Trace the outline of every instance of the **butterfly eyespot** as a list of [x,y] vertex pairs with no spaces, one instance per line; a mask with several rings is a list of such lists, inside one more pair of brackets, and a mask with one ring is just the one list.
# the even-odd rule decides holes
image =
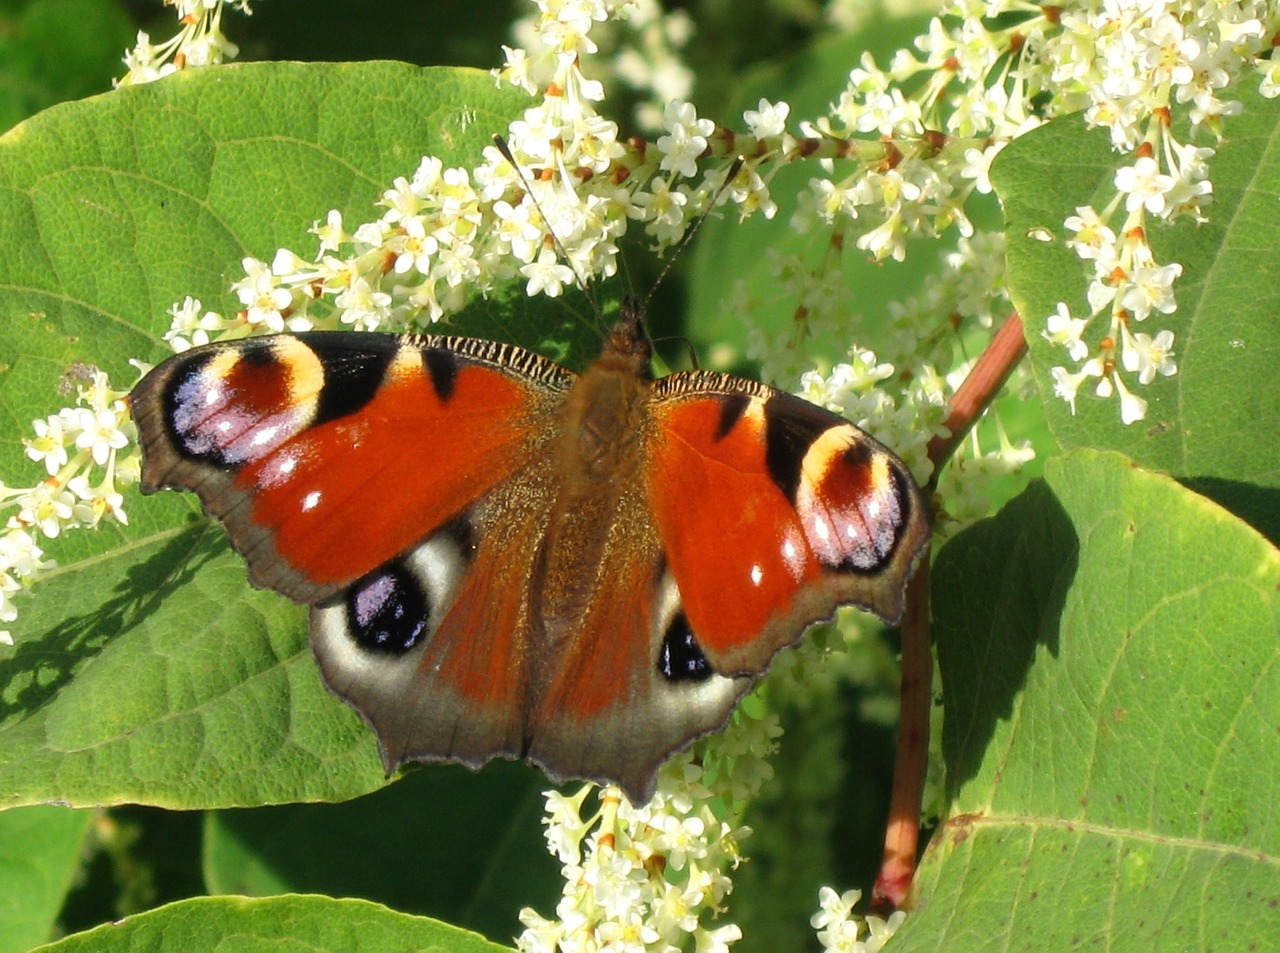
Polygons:
[[673,682],[686,681],[701,682],[711,677],[714,673],[705,655],[699,646],[684,613],[678,612],[666,630],[659,654],[658,665],[659,672],[668,680]]
[[393,564],[374,571],[350,588],[345,595],[347,617],[350,634],[362,648],[373,652],[401,654],[412,649],[425,632],[430,612],[426,595],[412,574],[402,566]]

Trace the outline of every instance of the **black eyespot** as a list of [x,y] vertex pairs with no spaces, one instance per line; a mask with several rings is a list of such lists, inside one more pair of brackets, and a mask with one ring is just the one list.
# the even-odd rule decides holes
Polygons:
[[703,682],[713,674],[710,664],[698,645],[684,613],[680,612],[675,616],[667,630],[662,643],[658,660],[659,672],[670,681],[682,681]]
[[348,624],[353,637],[362,648],[378,653],[401,654],[411,649],[422,636],[427,626],[430,610],[427,596],[412,575],[402,565],[388,564],[368,574],[352,586],[345,595]]

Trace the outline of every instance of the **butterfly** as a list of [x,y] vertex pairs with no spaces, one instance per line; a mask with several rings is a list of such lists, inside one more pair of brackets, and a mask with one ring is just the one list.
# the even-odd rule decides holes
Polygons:
[[143,453],[142,490],[193,490],[247,562],[250,582],[309,606],[309,640],[326,684],[373,727],[388,775],[407,761],[454,760],[477,768],[495,756],[534,762],[552,778],[616,782],[635,804],[652,796],[657,769],[669,755],[719,728],[776,652],[844,603],[860,606],[893,623],[902,616],[905,585],[930,533],[926,502],[903,463],[870,436],[827,410],[757,382],[715,372],[686,370],[655,379],[640,304],[627,300],[599,358],[580,376],[518,346],[464,337],[312,332],[216,342],[173,356],[147,374],[130,395]]

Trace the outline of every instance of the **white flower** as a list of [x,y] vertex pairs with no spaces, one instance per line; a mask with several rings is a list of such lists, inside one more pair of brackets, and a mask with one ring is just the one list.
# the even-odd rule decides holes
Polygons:
[[728,953],[731,944],[742,938],[742,931],[737,925],[729,924],[710,931],[702,931],[696,936],[695,953]]
[[242,263],[246,277],[232,284],[232,289],[246,308],[246,321],[251,327],[259,326],[277,334],[285,329],[284,312],[292,306],[293,294],[289,289],[281,286],[279,277],[264,263],[251,257],[246,257]]
[[163,336],[177,354],[194,347],[209,343],[212,339],[211,334],[228,329],[233,324],[211,310],[201,313],[202,305],[200,300],[187,295],[183,301],[170,307],[169,312],[172,319],[170,328]]
[[1073,416],[1076,411],[1076,400],[1079,389],[1083,382],[1091,377],[1097,377],[1101,375],[1102,371],[1101,361],[1096,358],[1089,361],[1078,372],[1071,372],[1060,366],[1051,367],[1051,375],[1054,381],[1054,389],[1055,395],[1069,403]]
[[743,115],[744,121],[753,136],[760,138],[779,136],[785,132],[785,122],[791,107],[785,102],[773,104],[762,97],[756,110],[746,110]]
[[584,822],[580,815],[583,803],[594,790],[594,785],[585,785],[573,797],[567,797],[554,790],[545,791],[546,813],[543,822],[546,827],[545,836],[550,850],[563,864],[576,865],[581,861],[581,842],[598,821],[598,815],[592,816]]
[[1002,144],[995,144],[984,149],[971,148],[964,152],[964,165],[959,174],[964,178],[973,180],[976,191],[982,194],[990,194],[993,188],[989,178],[990,167]]
[[1126,331],[1123,337],[1124,347],[1122,354],[1122,364],[1127,371],[1136,372],[1140,383],[1144,385],[1150,384],[1158,373],[1163,376],[1171,376],[1177,372],[1177,367],[1172,358],[1172,351],[1174,336],[1170,330],[1162,330],[1154,338],[1142,332],[1131,335]]
[[375,290],[366,278],[362,276],[355,279],[350,286],[337,295],[334,302],[340,313],[340,321],[353,325],[362,330],[375,330],[389,318],[393,299],[389,293]]
[[1166,196],[1176,185],[1173,177],[1159,171],[1159,166],[1152,156],[1140,156],[1133,165],[1120,168],[1116,173],[1114,179],[1115,188],[1126,196],[1125,201],[1126,210],[1132,212],[1144,207],[1148,212],[1159,215],[1165,210]]
[[1076,207],[1076,215],[1068,217],[1064,223],[1065,227],[1076,234],[1066,242],[1083,259],[1100,259],[1112,262],[1116,258],[1115,251],[1116,237],[1113,231],[1091,206]]
[[574,272],[568,267],[558,262],[555,252],[544,247],[536,261],[520,267],[520,273],[527,278],[526,294],[531,297],[544,293],[550,297],[555,297],[560,294],[565,284],[572,283],[575,279]]
[[669,180],[656,176],[647,191],[635,195],[635,206],[642,220],[647,222],[646,231],[662,243],[671,243],[676,241],[684,234],[689,196],[684,190],[671,188]]
[[106,465],[111,453],[128,445],[129,437],[121,427],[121,416],[115,409],[104,408],[95,412],[87,408],[81,408],[76,413],[77,421],[80,431],[74,442],[77,448],[90,451],[94,462],[100,466]]
[[123,508],[123,497],[109,481],[97,486],[90,487],[87,474],[81,474],[68,481],[67,488],[79,498],[79,502],[73,507],[75,517],[81,525],[92,527],[98,526],[103,518],[109,514],[121,523],[127,525],[127,515]]
[[316,235],[319,240],[319,252],[322,254],[326,252],[337,252],[342,244],[352,241],[352,236],[346,233],[343,227],[343,218],[341,212],[337,210],[329,210],[324,224],[315,222],[309,232]]
[[822,929],[849,918],[853,907],[861,897],[861,890],[853,889],[840,894],[828,886],[821,886],[819,894],[819,910],[811,917],[810,924],[815,929]]
[[1183,267],[1175,262],[1164,266],[1141,266],[1135,269],[1121,296],[1120,305],[1131,312],[1136,320],[1145,320],[1153,310],[1168,314],[1176,310],[1176,301],[1173,289],[1174,283],[1181,273]]
[[416,271],[425,277],[431,274],[434,258],[439,249],[439,244],[434,235],[428,233],[426,220],[421,215],[412,215],[401,219],[400,228],[402,233],[398,243],[399,252],[392,268],[398,274],[406,274],[411,271]]
[[19,528],[23,526],[35,526],[48,538],[57,538],[65,524],[71,521],[75,499],[70,492],[46,481],[32,488],[16,500],[19,511],[16,518]]
[[512,255],[520,261],[527,263],[533,261],[541,246],[542,232],[531,219],[532,205],[527,202],[521,202],[514,206],[504,200],[493,203],[492,210],[497,222],[496,235],[509,245]]
[[1059,302],[1055,313],[1047,317],[1042,336],[1052,344],[1065,347],[1070,358],[1075,361],[1082,361],[1088,354],[1088,345],[1080,338],[1088,323],[1086,320],[1072,317],[1065,303]]
[[692,103],[681,101],[673,101],[667,105],[662,127],[668,132],[657,140],[656,147],[663,156],[659,168],[687,177],[694,177],[697,172],[697,160],[708,148],[708,137],[715,131],[715,125],[710,119],[699,119]]
[[[27,579],[46,569],[53,567],[54,562],[42,560],[44,553],[32,535],[22,528],[9,528],[0,537],[0,571],[16,574],[19,579]],[[15,592],[19,585],[11,576],[0,577],[0,587],[5,587]]]
[[1122,422],[1127,425],[1145,419],[1148,405],[1146,400],[1128,391],[1118,374],[1113,374],[1112,378],[1120,398]]
[[63,417],[55,415],[42,420],[32,421],[36,436],[33,440],[23,439],[27,455],[32,461],[43,462],[49,476],[54,476],[68,461],[68,438],[63,429]]

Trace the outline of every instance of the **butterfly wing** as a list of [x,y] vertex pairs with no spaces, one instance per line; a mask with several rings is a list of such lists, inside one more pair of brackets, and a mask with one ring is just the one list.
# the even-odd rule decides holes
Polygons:
[[574,376],[533,354],[503,345],[467,339],[317,332],[250,339],[194,349],[161,364],[136,387],[130,398],[144,453],[143,492],[170,487],[196,491],[208,513],[224,522],[233,545],[246,558],[252,582],[305,603],[319,602],[412,547],[525,465],[548,439],[555,409]]
[[552,663],[531,681],[537,686],[530,725],[529,757],[556,779],[581,778],[617,783],[634,804],[646,803],[653,794],[656,772],[670,754],[722,726],[735,703],[750,687],[751,679],[721,676],[709,668],[691,669],[672,661],[672,631],[678,631],[679,598],[663,560],[662,545],[644,494],[642,473],[633,472],[623,493],[598,576],[606,582],[601,598],[592,601],[575,630],[554,652]]
[[535,467],[514,476],[408,552],[391,560],[311,610],[311,642],[324,677],[333,691],[356,708],[375,730],[388,774],[407,760],[457,760],[476,768],[496,756],[525,757],[530,670],[539,658],[536,620],[530,615],[530,592],[542,535],[549,506],[544,471]]
[[905,583],[930,534],[925,499],[902,463],[874,439],[838,416],[795,397],[754,382],[707,372],[686,372],[665,377],[655,385],[647,490],[668,563],[681,597],[690,648],[703,654],[713,670],[726,675],[761,673],[778,649],[797,640],[807,625],[830,617],[837,605],[856,604],[893,623],[901,617]]
[[560,402],[577,377],[534,354],[504,345],[462,338],[314,333],[213,344],[172,358],[145,377],[130,397],[144,452],[143,491],[172,486],[197,492],[207,512],[223,521],[233,545],[248,562],[251,581],[311,605],[311,641],[327,684],[356,708],[376,730],[388,772],[408,758],[454,758],[476,765],[497,754],[522,755],[528,633],[527,594],[549,503],[546,458]]

